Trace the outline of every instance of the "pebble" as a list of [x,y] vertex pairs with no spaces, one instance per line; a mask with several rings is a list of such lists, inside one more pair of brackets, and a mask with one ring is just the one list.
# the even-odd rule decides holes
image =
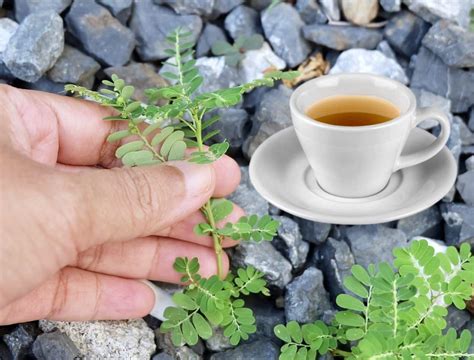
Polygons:
[[54,332],[42,334],[37,337],[33,345],[33,352],[38,360],[60,359],[71,359],[80,358],[81,354],[73,342],[63,333],[59,331],[54,331]]
[[133,0],[98,0],[98,4],[99,3],[107,8],[112,14],[116,18],[125,26],[132,12],[132,8]]
[[254,50],[246,51],[240,63],[239,75],[242,83],[247,83],[259,78],[263,78],[265,71],[270,69],[277,70],[283,70],[286,66],[286,62],[274,53],[269,45],[265,42],[260,49]]
[[35,82],[48,70],[52,67],[63,51],[64,45],[64,39],[63,22],[60,16],[53,11],[45,11],[32,14],[23,21],[11,37],[2,55],[3,61],[8,69],[15,77],[28,82]]
[[148,327],[143,319],[133,319],[135,320],[113,321],[66,322],[58,321],[40,320],[40,328],[45,332],[50,332],[55,330],[56,328],[68,336],[82,354],[86,355],[88,360],[113,359],[148,359],[155,352],[156,346],[154,340],[154,331]]
[[471,6],[470,1],[466,0],[451,0],[447,1],[433,0],[403,0],[403,3],[406,4],[411,11],[427,21],[433,23],[441,18],[454,21],[464,27],[468,26],[470,20],[469,13]]
[[326,23],[329,20],[316,0],[297,0],[295,6],[301,17],[303,21],[307,24],[317,23],[322,24]]
[[244,3],[246,1],[244,0],[215,0],[213,8],[212,18],[217,18],[219,15],[226,14],[232,10],[234,8]]
[[226,139],[230,145],[230,151],[233,152],[238,151],[241,147],[244,140],[248,132],[249,119],[248,114],[244,109],[230,108],[222,108],[210,113],[211,116],[217,115],[221,118],[207,129],[210,131],[219,130],[219,133],[212,138],[212,141],[217,142],[222,142]]
[[32,356],[32,346],[35,339],[38,334],[37,324],[32,323],[18,324],[15,329],[11,332],[3,336],[3,340],[9,349],[12,356],[13,360],[21,360]]
[[345,229],[344,237],[349,244],[356,263],[366,268],[370,263],[375,264],[384,261],[390,263],[393,261],[392,248],[406,246],[407,242],[407,238],[403,231],[396,229],[388,228],[382,225],[358,225],[351,227]]
[[241,83],[238,69],[232,66],[227,65],[223,56],[219,57],[202,57],[197,59],[196,66],[204,80],[197,92],[200,93],[211,92],[219,89],[223,89],[235,86]]
[[148,100],[145,94],[145,90],[149,88],[158,87],[163,87],[168,85],[168,82],[158,74],[155,69],[151,64],[143,63],[134,63],[124,66],[110,67],[105,69],[104,72],[110,78],[114,73],[128,84],[135,86],[134,99],[144,102]]
[[[435,107],[439,109],[449,118],[453,117],[450,112],[451,105],[451,101],[444,97],[435,94],[429,91],[423,89],[413,88],[411,89],[415,95],[417,102],[417,106],[420,108],[424,108]],[[438,121],[431,119],[426,119],[417,126],[426,130],[431,129],[438,125]]]
[[329,72],[329,74],[350,73],[367,73],[384,76],[400,82],[404,84],[408,84],[408,79],[404,71],[398,63],[394,60],[385,56],[384,54],[376,50],[355,49],[351,49],[343,52],[338,58],[335,65]]
[[466,158],[465,165],[467,170],[469,171],[474,170],[474,156],[470,156],[467,160]]
[[63,11],[71,5],[72,0],[49,0],[45,1],[31,0],[15,0],[14,3],[15,17],[18,22],[22,22],[28,15],[36,13],[43,11],[49,10],[53,11],[58,14],[62,13]]
[[248,178],[248,167],[241,167],[242,178],[241,182],[237,188],[229,197],[229,199],[241,207],[248,214],[255,214],[261,216],[268,214],[269,210],[269,205],[267,201],[256,191]]
[[55,64],[48,73],[48,77],[53,81],[59,83],[73,83],[79,85],[91,85],[94,81],[94,76],[99,69],[100,71],[100,64],[98,63],[92,58],[86,55],[80,51],[68,45],[65,45],[63,52]]
[[269,339],[263,338],[250,343],[243,343],[233,349],[211,355],[209,359],[212,360],[247,360],[254,359],[277,360],[280,353],[279,347],[275,343]]
[[377,50],[383,53],[386,57],[391,58],[397,61],[397,57],[395,53],[388,42],[385,40],[383,40],[377,45],[376,50]]
[[293,220],[285,216],[275,216],[274,219],[280,222],[280,226],[278,230],[278,235],[272,242],[273,246],[278,250],[290,261],[294,269],[297,270],[301,268],[305,264],[309,249],[309,245],[307,242],[303,241],[298,224]]
[[408,11],[402,11],[391,18],[385,27],[384,32],[385,37],[395,51],[405,56],[409,57],[417,52],[422,42],[422,40],[429,28],[430,24]]
[[200,17],[196,15],[178,15],[171,9],[165,6],[156,5],[150,0],[142,0],[135,3],[134,10],[130,22],[130,29],[134,32],[138,42],[137,51],[140,57],[144,61],[153,61],[167,58],[169,56],[164,51],[171,47],[166,37],[179,26],[192,34],[187,40],[189,41],[196,42],[202,29],[202,21]]
[[401,0],[380,0],[380,4],[383,9],[388,12],[396,12],[400,11],[401,7]]
[[325,13],[330,20],[335,21],[339,21],[341,17],[340,14],[339,1],[337,0],[319,0],[319,2]]
[[258,146],[269,137],[280,130],[291,126],[291,122],[289,104],[289,98],[292,92],[293,91],[281,85],[280,86],[267,92],[262,96],[262,100],[257,106],[255,113],[252,119],[252,129],[250,134],[244,142],[243,149],[245,155],[249,158],[252,156]]
[[207,55],[210,51],[213,44],[217,41],[226,41],[226,36],[223,30],[219,27],[211,23],[207,23],[204,28],[198,41],[196,48],[196,53],[197,57],[202,57]]
[[105,7],[99,5],[93,0],[82,0],[74,2],[66,18],[66,22],[68,30],[82,45],[87,52],[102,63],[109,66],[121,66],[128,62],[135,47],[135,40],[133,32],[122,24],[115,18],[111,14]]
[[261,243],[247,242],[242,242],[238,245],[232,258],[233,262],[231,263],[236,267],[241,267],[252,266],[264,274],[264,277],[268,284],[282,289],[291,281],[292,277],[291,271],[292,267],[289,261],[284,258],[273,246],[270,242],[262,241]]
[[300,218],[295,217],[295,221],[299,224],[300,230],[304,240],[311,243],[318,244],[316,245],[322,244],[325,242],[332,228],[331,224],[316,222]]
[[444,63],[450,66],[461,67],[474,67],[474,32],[469,31],[456,24],[446,20],[441,20],[432,26],[423,39],[423,45],[429,49],[443,60]]
[[470,170],[458,176],[456,186],[457,190],[466,204],[474,206],[474,170]]
[[352,26],[341,26],[321,24],[312,24],[303,27],[303,34],[305,38],[319,45],[323,45],[332,49],[339,50],[344,50],[354,48],[359,48],[374,49],[383,37],[381,30]]
[[444,229],[445,233],[445,242],[449,245],[459,246],[461,243],[466,242],[473,246],[474,246],[474,206],[458,203],[442,203],[440,206],[441,213],[445,223]]
[[177,14],[182,15],[188,15],[192,14],[207,17],[212,14],[214,3],[221,0],[154,0],[155,3],[161,5],[167,5],[171,7]]
[[437,238],[441,237],[442,233],[442,219],[438,208],[436,205],[429,208],[411,216],[398,220],[397,228],[403,231],[407,238],[411,238],[415,236],[425,236],[433,238]]
[[341,0],[340,2],[342,9],[344,15],[347,20],[357,25],[366,25],[370,23],[377,15],[378,11],[378,0],[361,0],[357,1],[349,0]]
[[224,23],[225,28],[235,41],[239,36],[243,36],[247,37],[262,32],[260,22],[259,13],[254,9],[244,5],[242,5],[233,9],[226,17]]
[[295,277],[291,283],[286,286],[285,307],[286,320],[290,321],[294,320],[300,323],[306,323],[313,322],[319,319],[326,310],[332,309],[328,294],[325,289],[323,283],[323,275],[321,271],[314,267],[308,267],[301,276]]
[[266,37],[271,44],[276,54],[282,58],[287,63],[289,67],[295,67],[305,60],[311,51],[311,47],[301,34],[301,29],[304,23],[296,9],[288,3],[280,3],[279,4],[262,12],[261,19],[263,29]]

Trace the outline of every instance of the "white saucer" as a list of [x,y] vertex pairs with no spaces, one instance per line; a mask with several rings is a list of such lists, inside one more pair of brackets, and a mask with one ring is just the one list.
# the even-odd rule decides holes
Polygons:
[[[251,159],[249,170],[250,179],[257,191],[268,201],[279,208],[289,213],[305,219],[321,222],[339,224],[371,224],[387,222],[409,216],[428,208],[441,199],[452,187],[456,179],[457,167],[451,152],[445,147],[433,158],[423,163],[399,171],[393,174],[386,188],[375,195],[363,198],[346,198],[330,195],[320,188],[315,178],[297,139],[292,126],[275,134],[258,147]],[[416,127],[411,133],[402,154],[408,154],[427,146],[435,139],[433,135]]]

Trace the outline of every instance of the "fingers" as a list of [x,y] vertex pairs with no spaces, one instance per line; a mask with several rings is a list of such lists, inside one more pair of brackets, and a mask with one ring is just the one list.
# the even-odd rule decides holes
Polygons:
[[10,324],[40,319],[63,320],[67,321],[78,320],[108,320],[137,318],[145,316],[154,307],[155,297],[152,290],[146,285],[139,281],[90,272],[73,268],[65,268],[38,288],[10,304],[0,309],[0,324]]
[[[130,278],[153,280],[174,283],[180,283],[181,275],[174,270],[173,265],[176,257],[197,257],[201,266],[199,273],[204,277],[208,277],[217,273],[216,257],[213,249],[192,243],[167,238],[147,237],[120,243],[108,243],[87,250],[79,255],[75,266],[90,271]],[[223,259],[224,273],[227,273],[229,264],[227,255],[223,253]]]
[[240,182],[241,176],[240,169],[236,161],[228,156],[223,156],[212,164],[214,168],[216,175],[216,185],[213,197],[224,197],[235,191]]

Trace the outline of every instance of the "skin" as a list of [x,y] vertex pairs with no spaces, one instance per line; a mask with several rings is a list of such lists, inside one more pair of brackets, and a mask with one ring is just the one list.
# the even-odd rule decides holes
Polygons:
[[[0,263],[0,325],[40,319],[69,320],[121,319],[142,317],[150,311],[155,301],[152,290],[139,279],[146,279],[179,283],[179,275],[171,268],[177,256],[197,257],[201,265],[201,274],[207,277],[217,272],[211,238],[193,234],[193,226],[205,220],[198,209],[211,197],[224,197],[234,191],[240,180],[239,166],[227,156],[211,165],[197,165],[182,161],[161,165],[137,168],[121,168],[114,154],[120,143],[109,143],[105,140],[110,133],[119,130],[122,122],[106,122],[101,119],[112,114],[112,110],[86,101],[0,85]],[[234,210],[224,222],[237,220],[244,212],[235,205]],[[235,245],[231,240],[224,240],[224,247]],[[224,256],[224,268],[228,271],[228,259]]]

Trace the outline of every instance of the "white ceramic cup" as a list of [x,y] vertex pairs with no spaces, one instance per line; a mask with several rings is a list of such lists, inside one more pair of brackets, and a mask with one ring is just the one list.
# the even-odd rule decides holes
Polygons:
[[[327,192],[333,195],[353,198],[373,195],[384,189],[393,173],[400,169],[418,164],[435,156],[447,142],[450,130],[448,118],[439,110],[432,108],[416,110],[416,99],[413,93],[404,85],[388,78],[367,74],[339,74],[320,77],[304,83],[295,90],[290,99],[291,116],[297,136],[318,183]],[[318,100],[337,95],[358,95],[375,96],[389,101],[400,110],[400,116],[384,123],[364,126],[339,126],[315,121],[306,115],[307,109]],[[441,126],[440,135],[431,145],[418,152],[407,155],[400,155],[411,130],[424,119],[436,119]]]

